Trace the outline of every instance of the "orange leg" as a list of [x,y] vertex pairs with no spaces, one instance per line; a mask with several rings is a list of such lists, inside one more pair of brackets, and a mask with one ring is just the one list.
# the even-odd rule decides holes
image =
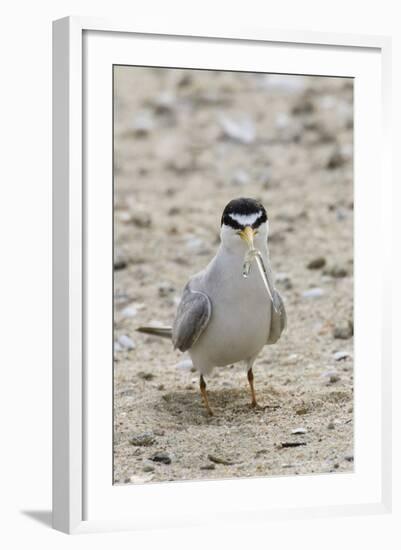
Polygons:
[[213,412],[210,407],[209,404],[206,389],[206,384],[202,375],[200,375],[200,389],[203,400],[208,413],[211,416],[213,416]]
[[252,368],[250,368],[247,373],[247,376],[248,380],[251,390],[251,394],[252,398],[251,405],[252,408],[258,407],[258,404],[256,400],[256,396],[254,386],[254,382],[253,384],[254,378]]
[[250,368],[247,373],[247,375],[249,383],[251,390],[252,399],[251,403],[251,407],[257,409],[257,410],[276,409],[280,407],[280,405],[268,405],[262,406],[258,404],[256,400],[256,396],[254,386],[254,382],[253,384],[254,378],[252,368]]

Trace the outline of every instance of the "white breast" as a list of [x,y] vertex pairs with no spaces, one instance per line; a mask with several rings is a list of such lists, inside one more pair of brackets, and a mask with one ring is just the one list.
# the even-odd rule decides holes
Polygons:
[[266,343],[270,328],[271,316],[271,305],[255,263],[252,267],[248,278],[244,278],[242,274],[243,256],[231,254],[222,250],[207,268],[199,281],[200,289],[207,293],[212,303],[212,317],[204,332],[190,351],[191,357],[195,366],[202,372],[206,373],[214,366],[222,366],[248,359],[257,354]]

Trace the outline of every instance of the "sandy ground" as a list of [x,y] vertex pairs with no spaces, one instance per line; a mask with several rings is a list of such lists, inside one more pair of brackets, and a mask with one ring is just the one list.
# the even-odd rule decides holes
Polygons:
[[[352,80],[336,78],[320,78],[118,67],[115,71],[115,303],[114,398],[115,413],[114,482],[128,483],[353,471],[353,291]],[[217,248],[221,210],[230,199],[241,196],[255,197],[265,204],[270,220],[270,253],[278,287],[285,301],[289,327],[276,345],[265,347],[253,369],[259,403],[273,407],[258,412],[250,408],[250,392],[242,365],[216,369],[207,380],[210,403],[216,416],[207,417],[199,393],[198,373],[175,366],[183,356],[173,350],[170,341],[135,333],[136,326],[152,323],[171,324],[182,288],[189,277],[209,263]]]

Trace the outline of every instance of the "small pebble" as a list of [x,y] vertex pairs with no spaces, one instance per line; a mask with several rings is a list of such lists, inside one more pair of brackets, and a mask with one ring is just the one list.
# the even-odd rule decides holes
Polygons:
[[326,168],[330,170],[334,170],[344,165],[344,164],[346,160],[340,150],[335,150],[331,155],[326,165]]
[[230,139],[239,143],[246,144],[250,144],[255,140],[256,134],[256,130],[254,124],[251,119],[245,116],[236,119],[228,117],[229,116],[222,115],[219,120],[224,136]]
[[[114,352],[119,352],[123,351],[124,348],[117,342],[119,341],[115,341],[114,344]],[[117,361],[118,361],[118,359],[115,355],[114,359]]]
[[208,457],[209,460],[217,464],[229,465],[233,465],[234,463],[234,462],[228,459],[223,458],[213,455],[209,454]]
[[308,431],[304,428],[300,427],[293,430],[291,432],[292,435],[300,435],[308,433],[306,432]]
[[125,304],[130,299],[127,293],[123,291],[117,289],[115,293],[114,298],[116,304]]
[[172,114],[175,108],[175,97],[170,91],[164,91],[158,95],[151,103],[155,110],[156,114],[161,115]]
[[348,339],[352,337],[353,335],[353,325],[354,324],[349,321],[346,325],[340,325],[335,327],[333,333],[333,335],[335,339]]
[[304,415],[308,413],[309,411],[310,410],[306,407],[301,407],[297,409],[296,412],[297,415]]
[[324,290],[321,288],[317,287],[306,290],[302,294],[302,296],[305,298],[315,298],[320,297],[324,295]]
[[146,433],[139,434],[132,437],[131,437],[129,441],[131,445],[138,446],[151,446],[156,441],[152,432],[144,432]]
[[145,211],[139,211],[132,213],[130,222],[137,227],[142,228],[149,228],[152,224],[152,219],[149,213]]
[[149,458],[154,462],[156,462],[166,464],[170,464],[171,462],[171,457],[166,453],[162,452],[158,452],[153,455]]
[[318,257],[312,260],[307,264],[307,268],[312,270],[319,269],[323,268],[326,264],[326,259],[323,257]]
[[175,292],[175,289],[173,285],[167,282],[163,282],[159,284],[158,289],[158,293],[160,297],[166,297],[170,295]]
[[327,426],[327,427],[329,430],[333,430],[335,429],[335,425],[334,422],[331,421]]
[[139,311],[135,308],[136,307],[128,306],[122,310],[121,313],[123,317],[127,318],[131,318],[136,316],[138,312]]
[[261,455],[266,454],[268,453],[268,449],[262,448],[264,449],[261,449],[257,451],[256,452],[256,457],[260,456]]
[[215,464],[213,463],[209,464],[206,464],[200,467],[200,470],[214,470],[215,468]]
[[267,74],[269,75],[263,75],[263,79],[261,83],[264,88],[272,92],[276,92],[280,94],[296,95],[304,91],[307,85],[307,77],[295,75]]
[[347,276],[348,274],[347,270],[345,268],[335,265],[323,271],[323,274],[335,278],[343,278]]
[[336,217],[338,221],[342,221],[346,219],[348,215],[347,211],[343,208],[341,207],[336,210]]
[[114,346],[116,351],[125,350],[131,350],[135,348],[135,344],[132,339],[128,336],[123,334],[119,337],[117,342],[118,346]]
[[353,454],[348,454],[344,456],[344,459],[349,462],[353,462],[354,461],[354,457]]
[[237,169],[232,176],[231,181],[232,184],[238,186],[242,186],[248,184],[250,181],[250,177],[248,173],[244,170],[240,169]]
[[282,130],[287,128],[290,124],[291,123],[291,119],[290,118],[286,112],[279,112],[276,114],[275,121],[275,125],[278,130]]
[[292,113],[296,115],[305,115],[310,114],[313,112],[314,108],[313,104],[309,98],[306,95],[300,99],[294,106],[292,109]]
[[192,170],[194,166],[193,158],[191,154],[187,152],[183,152],[178,156],[176,156],[168,161],[166,165],[168,169],[172,170],[178,174],[183,174]]
[[286,365],[293,365],[297,363],[298,361],[298,355],[296,354],[290,354],[284,361]]
[[155,378],[154,374],[147,372],[142,371],[138,373],[138,377],[146,381],[149,381]]
[[124,223],[130,222],[131,218],[131,216],[130,212],[125,210],[120,210],[122,211],[117,211],[115,215],[116,219],[121,222]]
[[114,258],[113,265],[115,270],[121,270],[126,268],[128,264],[128,260],[124,254],[120,249],[116,248],[114,254]]
[[146,476],[134,475],[130,477],[131,478],[125,480],[125,483],[143,483],[151,481],[153,479],[153,475],[150,474]]
[[333,369],[325,371],[321,375],[321,377],[326,378],[330,378],[328,377],[333,376],[337,374],[337,371]]
[[350,353],[346,351],[338,351],[333,354],[333,358],[337,361],[341,361],[351,357]]
[[132,130],[135,136],[140,137],[146,137],[154,128],[155,124],[154,120],[150,111],[145,110],[138,113],[135,117],[132,124]]
[[189,73],[185,73],[187,74],[182,75],[177,83],[178,87],[185,87],[189,86],[192,82],[192,78],[190,74]]
[[186,243],[186,247],[191,250],[195,250],[194,251],[198,250],[204,245],[204,241],[201,239],[197,237],[191,237],[187,239]]
[[302,446],[306,446],[306,442],[284,442],[280,444],[281,448],[290,448]]
[[145,464],[142,469],[144,473],[145,472],[152,472],[156,469],[151,465],[147,464]]
[[168,211],[168,215],[171,216],[175,216],[179,214],[180,214],[181,210],[179,207],[175,206],[172,206]]

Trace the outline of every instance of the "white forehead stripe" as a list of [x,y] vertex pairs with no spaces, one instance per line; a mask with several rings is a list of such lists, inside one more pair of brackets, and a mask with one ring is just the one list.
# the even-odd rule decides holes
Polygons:
[[230,213],[229,216],[235,221],[242,225],[253,225],[256,221],[258,219],[262,216],[263,212],[261,209],[259,212],[254,213],[245,215],[243,214]]

